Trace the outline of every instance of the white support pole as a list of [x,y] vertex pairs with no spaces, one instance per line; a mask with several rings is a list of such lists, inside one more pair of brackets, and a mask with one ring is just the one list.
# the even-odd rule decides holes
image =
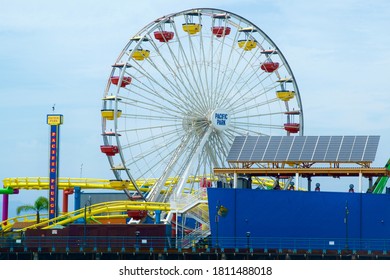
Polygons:
[[209,139],[210,135],[213,130],[214,129],[210,126],[203,136],[195,152],[188,163],[186,168],[180,178],[175,190],[177,198],[181,197],[184,186],[187,181],[189,174],[190,171],[193,166],[197,161],[206,143]]
[[176,248],[178,248],[178,212],[176,208],[175,224],[175,236],[176,244]]
[[299,190],[298,185],[299,187],[299,173],[296,173],[295,176],[295,182],[296,190],[298,191]]
[[358,181],[359,187],[359,193],[362,193],[362,172],[359,172],[359,183]]
[[238,179],[236,171],[234,174],[233,188],[236,189],[237,187],[237,183]]

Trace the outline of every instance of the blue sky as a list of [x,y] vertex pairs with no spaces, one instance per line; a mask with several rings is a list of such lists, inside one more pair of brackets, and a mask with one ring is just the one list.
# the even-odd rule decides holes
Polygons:
[[[314,1],[243,0],[239,1],[175,1],[121,1],[0,1],[0,92],[3,100],[0,104],[0,121],[2,150],[0,178],[48,176],[48,127],[46,123],[46,114],[51,112],[52,105],[56,103],[56,112],[64,115],[64,124],[61,128],[61,177],[79,177],[82,165],[82,177],[112,179],[112,175],[106,158],[100,151],[101,137],[101,98],[113,63],[129,38],[150,22],[164,15],[191,8],[204,7],[220,8],[237,14],[251,21],[262,29],[282,51],[294,73],[299,87],[303,104],[306,135],[381,135],[376,161],[372,166],[383,166],[389,157],[390,133],[387,114],[390,110],[387,82],[390,71],[390,3],[386,1]],[[22,191],[20,195],[10,198],[13,206],[30,203],[36,198],[36,192]]]

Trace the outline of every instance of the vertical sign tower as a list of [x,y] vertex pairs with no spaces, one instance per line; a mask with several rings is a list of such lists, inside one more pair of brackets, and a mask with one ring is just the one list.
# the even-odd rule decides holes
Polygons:
[[57,218],[58,204],[58,186],[59,164],[59,151],[60,127],[63,123],[63,115],[55,114],[47,114],[47,124],[50,125],[50,131],[49,166],[49,219]]

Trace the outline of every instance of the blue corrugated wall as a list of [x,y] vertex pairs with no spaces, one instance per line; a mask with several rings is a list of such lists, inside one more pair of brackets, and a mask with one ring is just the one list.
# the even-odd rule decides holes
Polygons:
[[[359,249],[367,247],[366,241],[372,245],[372,239],[390,239],[390,195],[382,195],[357,193],[277,191],[238,189],[210,188],[208,192],[210,220],[213,243],[223,247],[255,247],[269,246],[273,243],[284,242],[285,246],[308,247],[340,248],[349,245]],[[225,217],[217,216],[217,209],[223,205],[228,211]]]

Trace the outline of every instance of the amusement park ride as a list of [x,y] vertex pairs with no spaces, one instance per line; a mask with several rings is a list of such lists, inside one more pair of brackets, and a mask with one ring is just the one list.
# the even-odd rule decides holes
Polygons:
[[[283,54],[273,41],[257,26],[239,15],[218,9],[192,9],[161,17],[151,22],[131,37],[113,64],[102,99],[102,139],[101,152],[105,154],[114,176],[113,180],[56,177],[56,170],[50,171],[50,178],[7,178],[3,180],[3,221],[0,228],[3,233],[15,231],[14,223],[27,220],[22,217],[7,219],[8,195],[16,194],[20,189],[49,189],[51,206],[48,219],[39,224],[31,224],[16,231],[54,228],[71,224],[84,219],[85,223],[94,223],[120,217],[124,222],[145,223],[171,224],[175,231],[190,236],[196,242],[210,235],[210,219],[208,206],[207,189],[218,187],[237,187],[241,175],[250,175],[251,184],[260,188],[273,189],[276,181],[282,189],[297,189],[298,184],[293,184],[309,166],[283,161],[248,161],[244,163],[226,160],[237,137],[278,135],[288,137],[303,137],[304,126],[301,96],[293,73]],[[88,210],[75,201],[75,211],[68,212],[68,197],[81,189],[119,190],[125,192],[129,200],[121,201],[110,201],[89,206]],[[376,170],[370,177],[388,178],[388,167]],[[63,190],[63,201],[62,214],[56,212],[58,201],[58,189]],[[323,176],[337,176],[338,164],[333,164]],[[193,220],[192,227],[184,225],[184,219]],[[59,123],[53,126],[59,129]],[[139,216],[140,211],[146,215]]]

